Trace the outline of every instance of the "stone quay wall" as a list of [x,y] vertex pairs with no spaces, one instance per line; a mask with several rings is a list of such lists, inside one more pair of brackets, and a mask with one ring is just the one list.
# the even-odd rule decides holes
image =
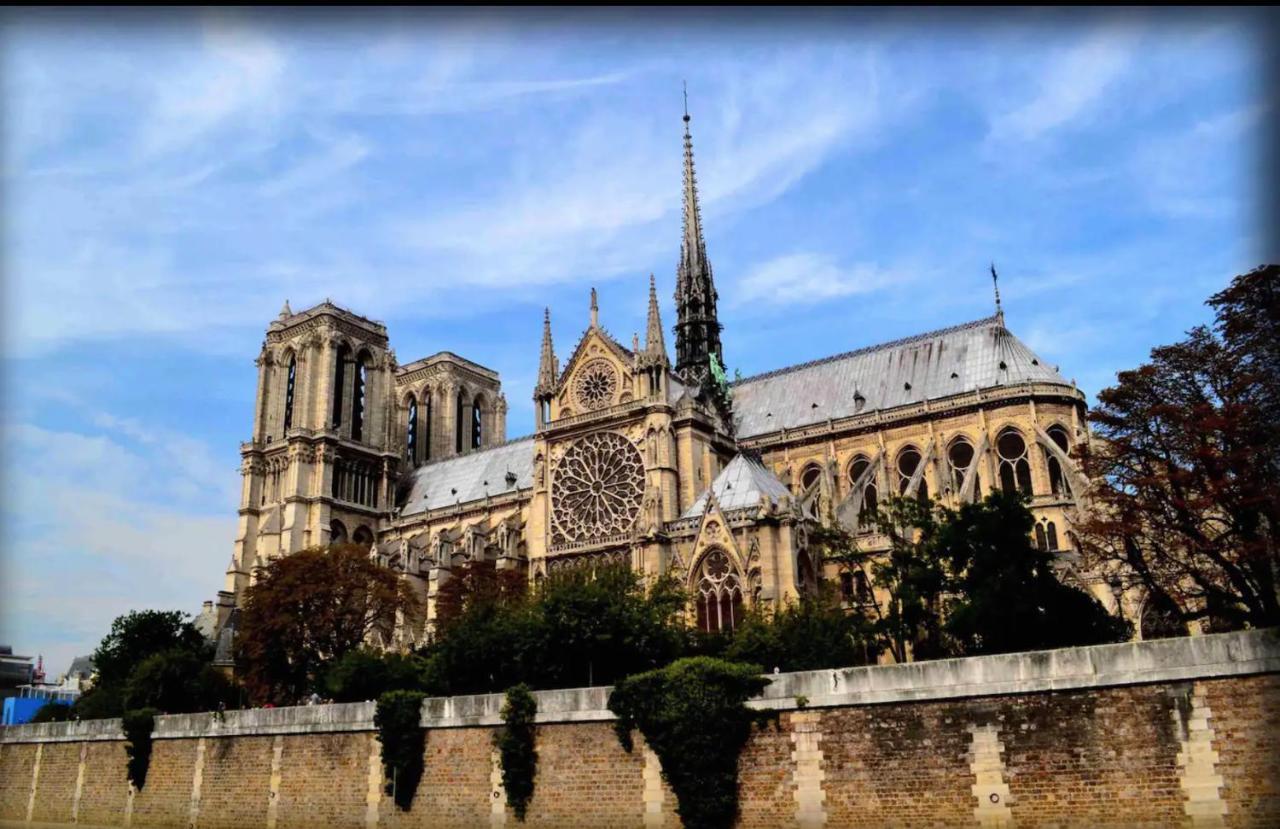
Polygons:
[[[778,723],[756,730],[740,758],[741,827],[1065,827],[1280,826],[1280,631],[1269,630],[973,658],[775,675],[754,707],[778,710]],[[126,780],[124,743],[119,720],[17,726],[0,730],[0,825],[302,829],[306,827],[500,827],[518,824],[506,803],[493,737],[503,697],[497,694],[431,699],[424,701],[425,771],[410,812],[401,812],[384,792],[372,702],[159,717],[147,785],[135,792]],[[607,706],[609,687],[538,692],[536,790],[525,822],[531,827],[678,827],[674,796],[662,778],[659,761],[640,738],[630,755],[619,747]]]

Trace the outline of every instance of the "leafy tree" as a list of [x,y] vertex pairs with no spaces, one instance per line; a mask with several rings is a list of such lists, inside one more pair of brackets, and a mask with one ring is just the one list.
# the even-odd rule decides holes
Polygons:
[[1280,391],[1280,266],[1270,265],[1236,277],[1228,288],[1208,299],[1215,313],[1214,325],[1193,328],[1181,342],[1153,349],[1149,362],[1118,375],[1118,384],[1101,392],[1092,419],[1097,439],[1081,457],[1083,470],[1092,481],[1093,509],[1080,534],[1084,556],[1094,565],[1175,606],[1184,621],[1207,619],[1215,629],[1280,625]]
[[872,604],[873,626],[896,662],[906,662],[908,658],[925,659],[947,655],[941,633],[942,596],[947,586],[947,574],[937,548],[938,518],[932,501],[926,499],[891,497],[878,510],[877,525],[890,539],[890,548],[886,556],[872,560],[872,582],[886,592],[887,600],[882,607],[878,602]]
[[114,620],[110,631],[93,654],[93,663],[98,675],[96,686],[113,686],[122,687],[135,667],[148,657],[161,652],[177,649],[212,656],[209,644],[189,620],[188,616],[180,611],[143,610],[131,612]]
[[332,663],[324,675],[324,687],[329,697],[339,703],[375,700],[388,691],[422,690],[425,660],[413,654],[385,653],[370,649],[362,648],[350,652]]
[[398,614],[415,615],[419,602],[397,575],[370,559],[367,548],[355,544],[309,548],[272,561],[260,570],[257,581],[246,590],[236,651],[246,689],[255,700],[287,705],[298,700],[319,683],[329,663],[358,648],[377,635],[390,637]]
[[611,694],[608,707],[618,716],[614,729],[625,750],[632,751],[632,730],[638,728],[660,760],[664,776],[676,796],[681,823],[690,829],[726,829],[732,826],[738,814],[738,763],[740,752],[750,736],[752,725],[764,718],[744,704],[769,684],[758,666],[701,657],[680,659],[666,667],[622,679]]
[[752,608],[724,651],[724,657],[730,661],[760,664],[768,670],[776,667],[783,671],[801,671],[864,664],[873,650],[871,628],[863,614],[845,612],[830,596],[809,597],[777,609]]
[[135,670],[150,658],[159,654],[180,652],[192,656],[186,662],[196,674],[212,657],[212,647],[189,620],[188,616],[180,611],[143,610],[130,612],[115,619],[110,630],[93,654],[93,662],[98,675],[94,685],[75,702],[75,714],[83,719],[119,717],[125,712],[126,688]]
[[961,654],[974,655],[1103,643],[1124,640],[1130,633],[1128,623],[1108,613],[1098,601],[1080,589],[1060,582],[1053,568],[1053,555],[1036,549],[1030,540],[1035,520],[1022,497],[995,492],[980,502],[964,504],[957,510],[943,510],[933,543],[947,562],[949,598],[947,602],[944,629]]
[[424,757],[426,741],[426,729],[421,726],[421,706],[425,695],[418,691],[397,690],[386,692],[378,698],[375,708],[374,723],[378,732],[385,780],[384,791],[391,796],[399,809],[408,812],[425,768]]
[[532,596],[509,592],[470,592],[462,603],[461,614],[441,626],[434,642],[422,652],[427,658],[426,685],[432,694],[489,692],[523,683],[539,688],[610,684],[625,675],[664,665],[683,653],[688,635],[681,616],[686,599],[673,581],[660,580],[647,590],[641,577],[626,567],[604,567],[592,573],[572,571],[547,577]]
[[237,693],[231,681],[208,661],[205,654],[176,648],[151,655],[138,664],[131,673],[124,687],[123,702],[125,709],[153,708],[167,714],[215,710],[222,704],[230,705],[235,704]]
[[499,752],[504,791],[517,819],[523,822],[534,792],[536,775],[537,755],[535,748],[535,720],[537,704],[528,686],[521,684],[508,689],[501,712],[504,725],[494,733],[494,743]]
[[481,605],[508,604],[523,600],[528,594],[528,581],[526,573],[514,569],[498,570],[493,562],[488,561],[482,562],[468,561],[440,586],[435,600],[436,625],[444,628],[459,618],[471,607]]

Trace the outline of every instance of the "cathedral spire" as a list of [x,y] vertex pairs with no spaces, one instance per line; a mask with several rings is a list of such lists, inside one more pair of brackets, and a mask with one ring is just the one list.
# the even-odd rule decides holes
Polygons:
[[549,312],[549,307],[544,312],[544,323],[536,394],[550,394],[555,386],[559,371],[558,364],[554,353]]
[[719,323],[716,309],[717,295],[714,285],[711,266],[707,256],[701,221],[686,92],[685,101],[683,216],[683,231],[675,297],[678,317],[676,327],[677,372],[688,382],[702,385],[710,375],[710,357],[714,356],[718,365],[723,365]]
[[651,273],[650,282],[648,314],[646,334],[645,349],[649,356],[665,362],[667,358],[654,277]]
[[590,296],[590,324],[592,328],[598,327],[598,302],[596,289],[592,286]]

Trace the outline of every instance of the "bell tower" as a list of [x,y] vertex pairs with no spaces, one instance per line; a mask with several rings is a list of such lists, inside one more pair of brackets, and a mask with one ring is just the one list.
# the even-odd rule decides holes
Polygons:
[[380,522],[388,516],[399,451],[393,425],[394,353],[389,350],[386,329],[382,324],[326,302],[296,314],[287,303],[269,327],[259,356],[253,434],[241,447],[243,481],[237,535],[224,589],[219,595],[219,617],[239,603],[241,592],[252,582],[256,568],[276,558],[310,546],[349,541],[372,544]]

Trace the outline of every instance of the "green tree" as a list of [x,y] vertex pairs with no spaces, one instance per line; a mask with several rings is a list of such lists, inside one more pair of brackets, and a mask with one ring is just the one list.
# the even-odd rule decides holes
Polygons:
[[1037,550],[1031,542],[1034,519],[1023,497],[995,492],[981,501],[962,505],[958,510],[943,510],[934,538],[935,547],[945,559],[949,578],[944,629],[961,654],[974,655],[1104,643],[1125,640],[1131,632],[1126,622],[1108,613],[1098,601],[1080,589],[1061,582],[1053,566],[1053,554]]
[[766,670],[801,671],[864,664],[874,649],[871,626],[862,614],[847,612],[827,594],[805,598],[777,609],[752,608],[734,634],[724,653],[724,659],[762,665]]
[[136,666],[125,683],[123,701],[125,710],[149,708],[168,714],[216,710],[223,704],[230,706],[236,702],[237,690],[230,680],[209,662],[206,654],[178,648],[150,655]]
[[424,683],[423,672],[426,666],[425,660],[414,654],[386,653],[362,648],[350,652],[332,663],[324,674],[324,687],[329,697],[340,703],[375,700],[388,691],[422,691]]
[[130,612],[115,619],[110,630],[93,654],[93,662],[98,675],[93,687],[75,702],[75,714],[83,719],[120,717],[125,710],[126,689],[133,672],[150,658],[163,653],[180,652],[192,656],[186,663],[197,673],[212,658],[212,647],[190,621],[188,615],[178,611],[143,610]]
[[890,548],[885,556],[874,559],[871,566],[873,584],[885,591],[888,600],[884,604],[874,603],[871,608],[874,628],[897,662],[906,662],[908,658],[927,659],[947,655],[942,636],[942,597],[947,587],[947,573],[937,547],[938,519],[933,502],[927,499],[891,497],[878,510],[877,525],[890,539]]
[[39,708],[29,722],[34,723],[59,722],[71,720],[75,715],[71,704],[53,701],[49,701]]
[[1215,313],[1214,325],[1193,328],[1181,342],[1152,349],[1149,363],[1119,374],[1116,386],[1101,391],[1091,418],[1097,438],[1080,457],[1084,472],[1091,479],[1094,508],[1080,532],[1082,551],[1089,563],[1143,589],[1166,607],[1173,604],[1183,621],[1207,620],[1212,628],[1266,627],[1280,624],[1280,265],[1269,265],[1236,277],[1228,288],[1208,300]]
[[367,548],[360,545],[338,545],[306,549],[274,560],[260,570],[256,581],[246,589],[240,627],[236,641],[237,663],[250,696],[257,701],[291,705],[319,685],[329,664],[378,636],[390,639],[398,615],[416,616],[420,605],[408,586],[395,573],[371,560]]

